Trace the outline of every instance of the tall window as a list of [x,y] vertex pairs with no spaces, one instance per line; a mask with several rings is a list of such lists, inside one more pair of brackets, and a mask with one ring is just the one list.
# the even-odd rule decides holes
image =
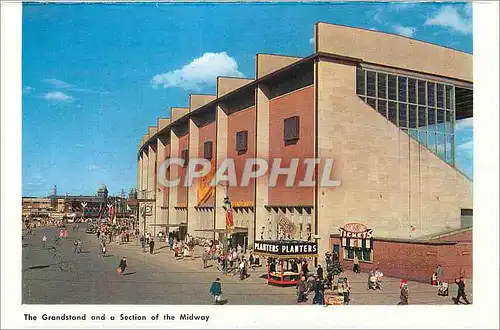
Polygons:
[[211,141],[208,141],[204,142],[204,158],[208,160],[211,160],[213,156],[213,142]]
[[284,139],[285,145],[290,145],[295,144],[298,142],[299,138],[299,116],[295,116],[287,118],[284,121]]
[[240,155],[246,153],[248,146],[248,131],[244,130],[246,131],[241,131],[236,133],[236,150],[239,156]]
[[404,75],[400,75],[373,70],[365,70],[359,67],[356,73],[356,91],[358,96],[379,113],[425,146],[449,164],[454,165],[455,161],[455,86],[437,81],[432,81]]

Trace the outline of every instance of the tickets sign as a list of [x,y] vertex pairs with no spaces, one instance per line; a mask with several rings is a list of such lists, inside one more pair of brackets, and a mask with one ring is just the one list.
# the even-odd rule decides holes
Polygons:
[[358,223],[350,223],[343,225],[345,226],[339,229],[341,237],[350,238],[364,239],[368,239],[372,238],[373,234],[373,230],[372,229],[368,229],[365,225]]

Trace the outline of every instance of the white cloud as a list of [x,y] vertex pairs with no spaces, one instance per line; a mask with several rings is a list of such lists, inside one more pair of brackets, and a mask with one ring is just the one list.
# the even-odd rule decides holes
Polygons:
[[234,58],[228,56],[225,51],[220,53],[206,53],[179,69],[156,75],[152,78],[151,83],[153,88],[164,87],[164,88],[173,87],[178,87],[187,90],[200,90],[203,86],[207,86],[215,85],[217,76],[243,77],[243,75],[238,69],[238,65]]
[[472,34],[472,9],[466,5],[463,10],[463,16],[459,11],[457,7],[451,6],[445,6],[440,9],[434,16],[427,18],[425,25],[439,26],[451,29],[453,31],[459,32],[465,34]]
[[100,167],[96,165],[92,164],[91,164],[86,168],[89,170],[93,170],[100,169]]
[[80,148],[85,146],[82,144],[75,144],[75,147],[80,147]]
[[412,37],[415,35],[416,31],[417,30],[413,27],[406,27],[398,24],[394,26],[393,25],[393,30],[398,34],[408,37]]
[[58,79],[52,78],[48,79],[45,79],[44,82],[48,83],[55,87],[55,88],[64,89],[69,89],[75,87],[74,85],[68,83]]
[[315,39],[314,37],[313,37],[309,39],[309,44],[314,45]]
[[47,83],[53,86],[54,88],[61,89],[72,92],[91,93],[106,95],[111,93],[104,91],[96,91],[89,89],[85,88],[81,88],[77,86],[55,78],[50,78],[48,79],[44,79],[43,82]]
[[33,90],[34,92],[34,88],[30,86],[24,86],[23,90],[22,88],[22,93],[24,94],[28,94],[32,92]]
[[468,118],[456,121],[456,125],[455,126],[456,130],[462,130],[473,129],[473,117],[469,117],[471,118]]
[[59,91],[54,91],[56,92],[51,92],[47,93],[43,96],[44,98],[45,99],[51,101],[58,101],[71,102],[73,101],[73,97],[64,93]]

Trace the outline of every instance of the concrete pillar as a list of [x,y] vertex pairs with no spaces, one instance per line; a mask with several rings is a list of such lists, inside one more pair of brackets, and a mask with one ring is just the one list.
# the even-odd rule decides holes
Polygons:
[[[165,207],[168,207],[168,203],[166,203],[164,196],[165,192],[164,191],[166,188],[162,186],[159,182],[158,177],[159,175],[163,175],[166,173],[159,173],[158,170],[161,165],[165,160],[167,156],[165,153],[165,148],[166,142],[164,137],[159,136],[157,139],[157,149],[156,184],[157,189],[156,194],[156,220],[158,224],[167,224],[167,215],[165,211]],[[164,227],[158,227],[158,230],[163,230]]]
[[[195,230],[201,229],[200,224],[200,219],[199,210],[194,207],[197,206],[197,193],[198,179],[194,179],[192,183],[188,188],[187,209],[188,226],[187,230],[189,234],[194,236],[200,234],[200,232],[196,232]],[[189,121],[189,158],[198,158],[199,146],[199,128],[191,118]]]
[[[268,88],[263,85],[259,85],[256,92],[257,120],[256,143],[256,158],[269,161],[269,107]],[[268,238],[269,223],[268,225],[269,212],[265,207],[268,203],[268,185],[269,175],[267,171],[266,174],[256,179],[255,210],[255,230],[254,237],[258,240],[263,227],[265,227],[264,232],[264,239]],[[249,237],[249,241],[253,244],[252,237]]]
[[[227,146],[228,124],[228,117],[221,106],[218,104],[216,111],[217,111],[216,115],[217,135],[216,139],[217,141],[216,156],[216,160],[217,168],[226,159],[227,155]],[[224,196],[229,193],[230,194],[227,190],[228,189],[227,182],[217,185],[215,189],[215,211],[214,209],[215,217],[215,229],[220,230],[225,230],[226,226],[225,214],[225,210],[223,208],[223,204]],[[227,196],[230,198],[232,196]]]
[[[175,206],[177,206],[177,202],[178,190],[177,186],[169,187],[169,199],[168,218],[169,224],[178,224],[180,223]],[[179,143],[179,138],[172,129],[170,132],[170,158],[180,158]],[[175,180],[179,178],[180,172],[180,167],[176,165],[170,167],[170,175],[169,180]],[[168,230],[173,231],[177,229],[177,227],[172,227]]]
[[150,144],[148,152],[148,185],[147,198],[152,201],[148,201],[152,207],[152,212],[151,216],[147,216],[147,229],[150,233],[156,237],[157,228],[156,227],[156,195],[157,191],[156,182],[156,172],[157,174],[156,165],[156,145]]

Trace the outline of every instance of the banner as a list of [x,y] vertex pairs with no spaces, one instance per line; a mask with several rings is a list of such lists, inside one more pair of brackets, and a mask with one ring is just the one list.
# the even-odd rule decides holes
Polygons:
[[269,255],[284,256],[298,255],[317,256],[318,254],[318,247],[317,243],[313,242],[303,241],[283,240],[279,241],[267,241],[264,240],[260,241],[255,241],[254,246],[254,252],[257,254],[261,253]]
[[234,210],[231,208],[233,207],[230,207],[226,209],[226,228],[228,233],[230,234],[233,232],[234,224]]
[[204,203],[208,201],[210,198],[214,196],[215,190],[215,186],[210,186],[210,183],[214,176],[216,172],[215,160],[213,158],[211,161],[210,169],[209,173],[198,180],[197,189],[197,205],[199,206]]

